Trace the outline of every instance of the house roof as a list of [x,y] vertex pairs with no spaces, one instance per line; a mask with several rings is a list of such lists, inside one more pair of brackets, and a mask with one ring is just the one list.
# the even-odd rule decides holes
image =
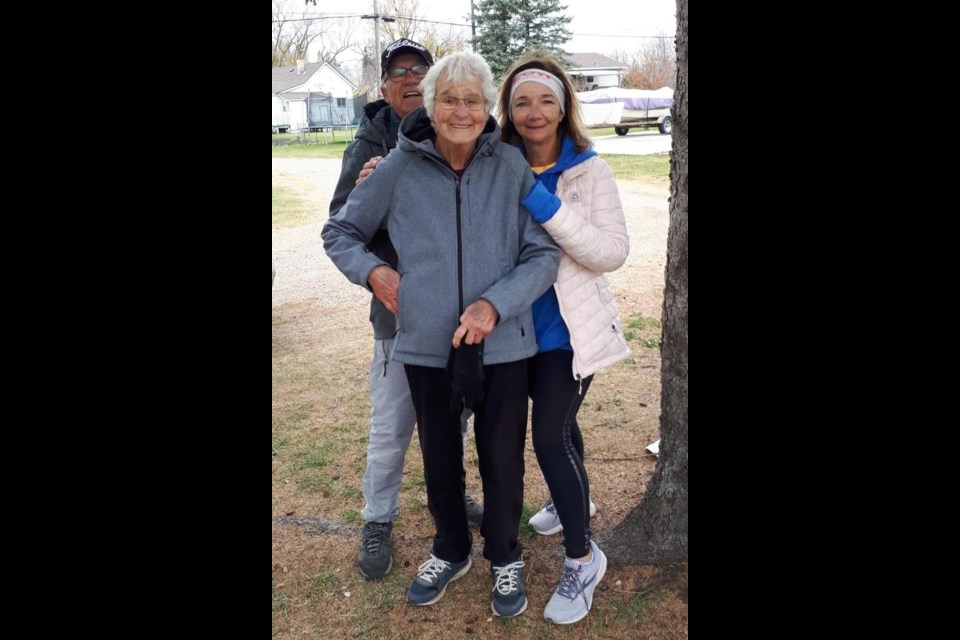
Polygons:
[[305,83],[324,63],[318,62],[316,63],[305,63],[303,74],[297,74],[295,65],[286,67],[276,67],[272,69],[272,93],[280,93],[295,86]]
[[628,67],[619,61],[603,55],[595,53],[566,53],[565,58],[571,62],[573,70],[608,69],[621,69],[626,70]]
[[325,64],[346,82],[356,91],[356,85],[347,78],[334,67],[324,62],[305,63],[303,74],[296,74],[296,65],[284,67],[274,67],[272,70],[272,92],[275,94],[280,93],[297,86],[303,84]]
[[353,88],[355,92],[357,88],[357,85],[344,75],[332,65],[329,65],[331,70],[332,70],[338,75]]

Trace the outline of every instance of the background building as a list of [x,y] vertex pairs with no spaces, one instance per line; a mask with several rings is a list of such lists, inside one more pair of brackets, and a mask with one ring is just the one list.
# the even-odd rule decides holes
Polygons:
[[349,125],[359,115],[355,108],[353,97],[357,86],[327,62],[307,63],[299,61],[295,66],[273,68],[272,87],[273,91],[272,117],[274,130],[292,130]]

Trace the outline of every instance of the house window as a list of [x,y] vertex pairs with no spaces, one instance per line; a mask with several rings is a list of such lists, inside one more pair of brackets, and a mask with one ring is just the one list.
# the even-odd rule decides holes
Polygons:
[[586,78],[588,83],[592,83],[594,81],[594,77],[592,76],[587,76],[587,78]]
[[345,107],[346,105],[346,98],[342,97],[338,97],[337,100],[337,107]]

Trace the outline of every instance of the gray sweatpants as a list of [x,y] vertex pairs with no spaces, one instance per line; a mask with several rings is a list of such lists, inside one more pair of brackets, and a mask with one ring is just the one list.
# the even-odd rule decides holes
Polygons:
[[[367,464],[363,482],[363,495],[366,502],[361,515],[368,522],[391,522],[397,517],[399,509],[398,493],[400,488],[405,455],[413,434],[416,418],[403,365],[392,360],[394,339],[374,341],[374,352],[369,375],[369,384],[371,407],[371,425],[368,443]],[[466,434],[470,412],[466,410],[461,418],[461,429],[463,440],[463,450],[466,451]]]

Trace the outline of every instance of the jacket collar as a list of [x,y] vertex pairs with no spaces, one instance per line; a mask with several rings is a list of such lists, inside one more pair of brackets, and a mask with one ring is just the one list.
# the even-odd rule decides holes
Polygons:
[[[435,135],[435,131],[427,114],[425,107],[420,107],[406,116],[401,123],[398,139],[398,148],[408,151],[413,151],[425,153],[439,157],[432,140]],[[494,118],[489,114],[484,128],[478,139],[476,155],[492,156],[496,141],[499,140],[500,132],[499,126]]]

